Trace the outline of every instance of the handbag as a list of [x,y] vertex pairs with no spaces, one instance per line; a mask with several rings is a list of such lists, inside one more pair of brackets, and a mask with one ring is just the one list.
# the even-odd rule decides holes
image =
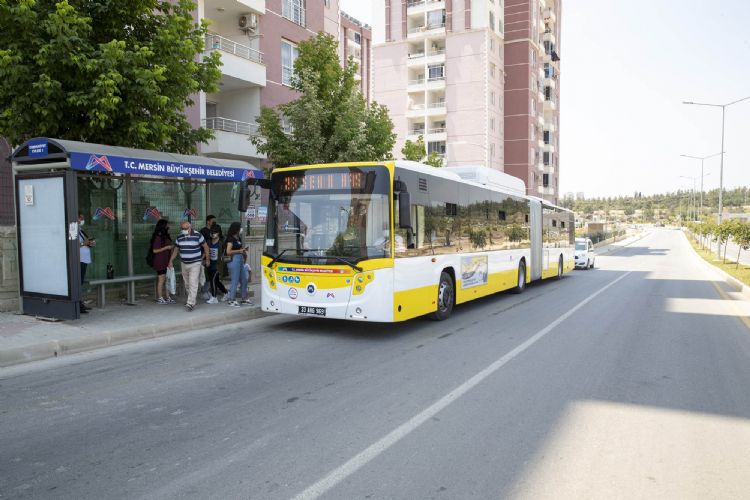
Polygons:
[[173,267],[167,268],[166,273],[166,284],[167,290],[170,295],[176,295],[176,277],[175,272]]

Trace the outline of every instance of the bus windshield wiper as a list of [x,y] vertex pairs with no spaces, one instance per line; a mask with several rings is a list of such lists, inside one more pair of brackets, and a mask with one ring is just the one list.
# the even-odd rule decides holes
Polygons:
[[363,270],[362,268],[347,260],[342,257],[331,255],[327,255],[326,257],[332,258],[337,260],[347,265],[348,265],[358,272],[362,272]]
[[272,259],[268,265],[269,268],[272,268],[273,265],[283,254],[292,249],[287,248],[287,249],[282,250],[279,254]]
[[[342,257],[337,256],[333,255],[325,255],[320,258],[330,258],[335,259],[351,267],[358,272],[362,272],[363,270],[362,268],[347,260]],[[301,250],[303,253],[308,252],[326,252],[328,249],[303,249]]]

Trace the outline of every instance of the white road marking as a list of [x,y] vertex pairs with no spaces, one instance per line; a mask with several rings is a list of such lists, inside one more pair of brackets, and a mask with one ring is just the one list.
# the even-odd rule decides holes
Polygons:
[[598,290],[521,344],[497,360],[415,416],[340,466],[293,498],[293,500],[314,500],[333,488],[368,463],[377,457],[473,388],[530,347],[596,297],[629,275],[633,271],[629,271]]

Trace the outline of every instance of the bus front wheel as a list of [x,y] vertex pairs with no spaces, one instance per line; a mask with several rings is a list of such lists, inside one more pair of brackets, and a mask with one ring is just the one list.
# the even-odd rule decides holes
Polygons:
[[447,319],[450,315],[454,306],[455,300],[455,287],[451,275],[446,272],[442,272],[440,278],[437,297],[437,311],[431,315],[431,318],[435,320],[440,321]]
[[512,290],[512,292],[518,294],[522,293],[525,289],[526,283],[526,268],[525,261],[521,260],[519,264],[517,279],[517,284]]

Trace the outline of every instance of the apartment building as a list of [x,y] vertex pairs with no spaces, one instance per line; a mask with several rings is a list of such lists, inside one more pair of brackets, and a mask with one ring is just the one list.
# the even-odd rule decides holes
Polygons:
[[360,88],[363,95],[369,102],[371,93],[370,82],[370,71],[372,31],[370,26],[363,23],[342,11],[341,16],[340,50],[342,54],[342,64],[346,63],[350,57],[358,64],[358,71],[355,77],[360,83]]
[[505,0],[505,20],[506,24],[505,43],[505,172],[525,180],[528,193],[555,202],[559,201],[559,121],[560,87],[559,83],[560,65],[560,18],[561,0]]
[[215,138],[201,147],[201,153],[208,156],[243,160],[263,167],[265,158],[247,139],[257,131],[256,119],[262,106],[274,107],[295,99],[298,95],[291,87],[294,63],[298,55],[298,44],[320,32],[328,33],[339,39],[339,51],[342,62],[351,55],[361,63],[360,78],[363,89],[369,89],[369,65],[367,61],[371,37],[369,28],[340,11],[339,0],[199,0],[195,19],[205,18],[211,22],[205,45],[206,52],[219,51],[222,60],[220,90],[211,94],[201,93],[196,99],[196,105],[187,111],[189,119],[196,127],[200,124],[214,130]]
[[504,87],[503,58],[504,14],[502,0],[373,0],[372,99],[389,107],[397,139],[393,154],[398,158],[406,139],[415,140],[422,134],[426,144],[426,153],[436,152],[442,155],[449,166],[479,164],[503,171],[504,157]]

